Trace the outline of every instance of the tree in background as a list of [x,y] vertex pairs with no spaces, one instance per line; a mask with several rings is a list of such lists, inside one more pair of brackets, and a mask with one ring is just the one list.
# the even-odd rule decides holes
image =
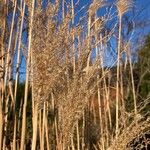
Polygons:
[[139,80],[140,78],[138,85],[138,92],[141,99],[149,98],[150,96],[150,36],[149,34],[146,38],[144,43],[142,47],[139,49],[138,54],[138,62],[137,64],[138,70]]

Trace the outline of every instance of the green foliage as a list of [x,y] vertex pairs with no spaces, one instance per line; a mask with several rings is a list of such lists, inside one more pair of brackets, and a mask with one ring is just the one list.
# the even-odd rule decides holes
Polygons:
[[143,46],[139,51],[139,62],[140,66],[142,66],[141,70],[142,68],[142,70],[150,68],[150,58],[149,60],[150,56],[150,35],[148,35]]
[[139,92],[138,90],[140,97],[144,98],[148,98],[147,97],[150,92],[150,35],[148,35],[142,48],[140,49],[138,54],[139,60],[137,65],[139,73],[139,77],[140,81],[139,86]]
[[[134,82],[135,87],[137,104],[138,106],[141,102],[143,103],[145,99],[147,99],[150,93],[150,35],[148,35],[145,40],[144,44],[143,45],[138,51],[138,62],[136,64],[135,63],[133,68]],[[133,96],[132,87],[131,82],[129,82],[128,83],[128,79],[130,81],[130,71],[129,66],[127,66],[127,70],[125,74],[126,77],[127,75],[127,80],[128,84],[130,88],[130,91],[125,102],[126,106],[126,110],[129,112],[133,110],[134,109]],[[144,110],[147,111],[147,110],[148,109]]]

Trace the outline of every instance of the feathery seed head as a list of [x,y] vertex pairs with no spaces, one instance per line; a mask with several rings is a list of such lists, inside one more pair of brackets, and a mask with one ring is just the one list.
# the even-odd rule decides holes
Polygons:
[[98,10],[96,9],[100,9],[99,8],[104,6],[104,2],[101,0],[100,1],[94,0],[92,4],[90,5],[89,12],[89,16],[91,16]]
[[118,12],[118,15],[121,16],[125,13],[131,8],[133,3],[132,4],[132,0],[118,0],[116,4]]

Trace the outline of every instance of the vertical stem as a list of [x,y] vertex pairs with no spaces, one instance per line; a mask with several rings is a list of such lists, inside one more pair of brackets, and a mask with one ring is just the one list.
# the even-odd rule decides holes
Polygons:
[[36,150],[36,145],[37,135],[38,121],[38,106],[36,103],[35,105],[34,111],[33,122],[34,120],[33,125],[33,131],[32,144],[32,150]]
[[[5,110],[4,114],[6,114],[4,120],[4,131],[7,132],[8,118],[8,108],[9,96],[7,95],[6,99]],[[4,150],[6,146],[5,141],[6,143],[6,133],[3,138],[3,148]]]
[[15,86],[14,99],[14,130],[13,145],[13,150],[17,149],[16,148],[16,122],[17,124],[16,120],[15,107],[16,100],[17,90],[18,83],[19,73],[19,68],[20,56],[20,52],[21,42],[22,32],[24,19],[25,5],[25,4],[24,2],[23,8],[23,12],[20,14],[22,14],[21,25],[19,35],[18,51],[17,58],[16,74]]
[[42,142],[41,140],[42,149],[40,150],[44,150],[44,145],[45,137],[44,132],[45,134],[45,125],[46,113],[46,109],[45,111],[46,107],[45,105],[46,105],[44,101],[43,115],[42,128]]
[[42,150],[42,110],[39,110],[38,119],[39,117],[38,122],[39,137],[40,149]]
[[0,150],[2,149],[2,144],[3,130],[3,118],[2,105],[2,99],[0,99],[0,123],[1,121],[0,126]]
[[105,103],[106,105],[105,98],[105,92],[103,89],[103,99],[104,97],[103,101],[104,107],[103,105],[104,111],[104,125],[105,129],[104,127],[105,135],[105,145],[107,149],[108,146],[109,135],[108,130],[108,121],[106,108]]
[[121,98],[122,106],[121,105],[122,109],[122,112],[121,110],[122,115],[122,119],[124,127],[126,127],[126,123],[124,118],[125,116],[125,103],[124,99],[125,99],[124,95],[124,91],[123,78],[123,73],[122,75],[123,69],[122,71],[123,67],[124,66],[120,66],[120,84],[121,88],[120,86],[121,90],[120,92],[121,96],[120,94]]
[[86,149],[85,148],[85,133],[84,135],[85,131],[85,110],[83,113],[83,119],[82,132],[82,150]]
[[129,56],[130,72],[131,74],[132,90],[133,94],[134,106],[134,111],[136,117],[137,114],[137,107],[136,96],[135,89],[134,80],[133,69],[131,57],[131,52]]
[[[75,44],[73,44],[73,52],[72,50],[73,56],[73,72],[75,73],[76,66],[75,57],[76,57],[75,54]],[[74,4],[73,0],[71,0],[72,14],[72,25],[74,25]],[[73,34],[73,43],[75,39],[74,35]]]
[[62,0],[62,17],[64,20],[65,16],[65,7],[64,9],[65,5],[65,0]]
[[46,106],[45,110],[46,108],[45,113],[45,118],[44,122],[45,126],[46,138],[47,150],[50,150],[49,138],[48,134],[49,136],[48,131],[48,127],[47,114],[47,104]]
[[[71,137],[71,146],[72,150],[75,150],[74,142],[73,138],[73,134]],[[68,147],[69,149],[69,146]]]
[[14,8],[13,13],[12,22],[11,23],[11,27],[9,39],[8,48],[7,52],[6,65],[5,77],[4,81],[5,85],[5,89],[6,87],[7,81],[8,71],[10,64],[9,66],[10,60],[10,50],[12,41],[13,31],[14,26],[15,16],[16,12],[17,0],[15,0]]
[[[90,46],[90,36],[91,32],[90,34],[91,30],[90,27],[91,29],[91,15],[89,11],[88,22],[88,39],[89,37],[88,42],[88,48],[89,56],[88,54],[87,64],[86,73],[88,73],[90,64],[91,53]],[[90,51],[90,52],[89,53],[89,51]]]
[[119,15],[119,33],[118,44],[118,48],[117,63],[117,74],[116,89],[116,132],[115,130],[116,134],[116,137],[118,137],[119,129],[119,83],[120,75],[119,77],[120,67],[120,58],[121,44],[121,37],[122,23],[122,17],[123,16]]
[[21,14],[22,14],[21,23],[19,34],[18,50],[17,56],[16,71],[15,85],[14,100],[15,101],[16,100],[17,88],[19,75],[19,71],[20,59],[20,52],[21,44],[22,32],[24,20],[25,7],[25,3],[24,2],[23,9],[23,10]]
[[[4,125],[3,116],[3,109],[4,93],[4,78],[1,78],[0,81],[0,150],[2,149],[3,132],[3,123]],[[0,23],[4,23],[0,25],[0,26],[2,30],[2,34],[0,36],[0,53],[1,51],[0,55],[3,57],[0,59],[0,65],[3,70],[1,70],[4,71],[4,43],[5,45],[4,40],[5,30],[6,24],[6,20],[5,22],[6,18],[4,17],[6,17],[4,13],[4,15],[1,19],[0,17]],[[4,7],[4,6],[6,3],[6,1],[4,2],[5,1],[1,2],[2,7]],[[3,76],[4,72],[2,72],[2,75],[1,74],[0,72],[0,76],[2,76]]]
[[79,128],[79,124],[77,120],[76,132],[77,130],[77,150],[80,150],[80,137]]
[[32,30],[33,18],[34,12],[34,8],[35,0],[32,0],[31,16],[30,23],[29,32],[29,36],[28,51],[27,63],[26,70],[26,75],[25,90],[25,95],[24,99],[23,112],[22,124],[21,139],[21,146],[20,150],[23,150],[24,149],[25,141],[26,125],[26,110],[27,104],[28,94],[29,78],[29,67],[30,63],[31,49]]
[[[103,131],[103,127],[102,114],[102,110],[101,112],[102,108],[100,94],[100,92],[99,85],[97,85],[98,87],[97,91],[98,89],[98,99],[99,113],[100,127],[101,131],[100,129],[101,134],[101,138],[102,150],[104,150],[104,144]],[[97,78],[99,78],[98,76]]]

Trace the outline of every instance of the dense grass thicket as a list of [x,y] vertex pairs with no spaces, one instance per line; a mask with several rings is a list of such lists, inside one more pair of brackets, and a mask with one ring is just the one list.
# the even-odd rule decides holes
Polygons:
[[[134,150],[139,149],[146,150],[150,149],[150,35],[132,38],[133,32],[139,24],[130,19],[131,12],[135,8],[132,0],[115,0],[117,1],[94,0],[81,7],[83,0],[55,0],[51,1],[45,0],[0,0],[0,150],[103,150]],[[142,42],[135,42],[136,39]]]

